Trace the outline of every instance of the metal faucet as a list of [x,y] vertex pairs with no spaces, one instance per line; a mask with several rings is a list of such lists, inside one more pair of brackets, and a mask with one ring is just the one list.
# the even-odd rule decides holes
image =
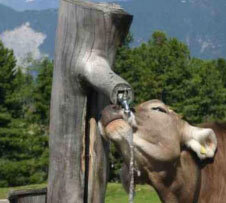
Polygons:
[[118,101],[120,105],[121,105],[124,110],[125,114],[129,117],[131,113],[131,111],[129,105],[128,94],[128,90],[127,92],[126,90],[118,94]]

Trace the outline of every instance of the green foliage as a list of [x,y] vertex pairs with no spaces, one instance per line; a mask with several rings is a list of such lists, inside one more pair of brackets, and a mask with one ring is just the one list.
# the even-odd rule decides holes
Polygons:
[[[31,75],[22,73],[20,70],[16,72],[14,71],[16,62],[12,51],[5,48],[0,41],[0,147],[0,186],[12,186],[43,182],[47,179],[48,165],[48,137],[44,135],[43,127],[39,124],[38,120],[35,122],[31,122],[30,117],[30,113],[32,106],[37,105],[37,100],[35,100],[33,95],[39,87],[40,82],[35,83],[35,81]],[[42,72],[41,70],[37,77],[39,79]],[[48,118],[44,121],[47,122]]]
[[13,70],[15,66],[16,62],[15,58],[12,51],[5,48],[4,47],[1,41],[0,42],[0,69],[0,105],[1,111],[6,110],[7,110],[7,103],[5,103],[5,101],[10,94],[14,91],[15,86],[13,82],[14,82],[15,76],[13,73]]
[[47,176],[48,164],[48,137],[41,134],[34,126],[30,125],[30,126],[23,120],[13,119],[8,126],[5,126],[5,128],[0,127],[0,143],[1,147],[0,152],[0,186],[12,186],[29,184],[34,183],[40,183],[46,180]]
[[193,123],[199,123],[207,121],[220,120],[225,119],[226,113],[226,90],[223,83],[221,75],[214,62],[210,61],[203,61],[196,59],[192,59],[190,66],[190,71],[192,75],[191,81],[190,79],[186,88],[186,99],[178,105],[178,111],[181,111],[184,115],[186,119]]
[[111,182],[117,182],[119,181],[119,177],[121,166],[123,162],[123,159],[120,153],[118,153],[118,151],[115,146],[111,142],[110,149],[110,154],[109,158],[110,162],[109,160],[110,164],[109,162],[110,167],[109,180]]
[[[143,44],[139,47],[133,49],[125,48],[121,48],[117,57],[115,67],[117,72],[131,84],[134,89],[135,93],[135,102],[136,104],[147,100],[153,98],[165,99],[167,92],[168,99],[172,99],[168,93],[176,84],[184,85],[180,82],[183,82],[184,77],[189,77],[186,65],[189,58],[189,51],[185,45],[179,42],[175,39],[167,39],[164,33],[156,32],[151,40],[147,44]],[[180,69],[174,68],[180,65]]]
[[226,63],[224,59],[220,59],[216,61],[206,61],[190,57],[190,52],[186,45],[174,38],[168,38],[163,32],[155,32],[150,40],[146,43],[138,47],[130,49],[128,46],[123,47],[119,49],[115,66],[117,72],[131,84],[135,93],[135,104],[151,99],[161,99],[175,110],[183,115],[185,119],[193,123],[199,123],[204,121],[216,119],[221,120],[226,117],[226,108],[225,79]]
[[226,60],[222,58],[220,58],[215,61],[214,62],[216,66],[218,71],[219,71],[221,80],[223,81],[224,87],[225,89],[226,87]]
[[15,78],[12,82],[14,87],[12,92],[8,95],[5,101],[6,104],[7,102],[8,112],[10,112],[14,118],[22,118],[26,117],[26,112],[32,103],[31,92],[32,94],[33,84],[33,79],[31,75],[29,74],[25,74],[18,70],[16,74],[14,71]]
[[53,68],[53,64],[49,59],[45,58],[44,60],[38,63],[36,63],[36,69],[38,73],[37,77],[35,81],[35,85],[33,93],[33,100],[34,98],[32,115],[33,122],[37,122],[41,125],[44,126],[48,126],[49,120],[49,114],[50,100],[51,94],[52,80]]

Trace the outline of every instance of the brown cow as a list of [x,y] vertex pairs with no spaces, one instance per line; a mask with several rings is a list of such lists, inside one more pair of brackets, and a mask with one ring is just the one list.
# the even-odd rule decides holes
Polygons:
[[[201,128],[192,126],[183,120],[174,112],[168,108],[165,104],[158,100],[151,100],[138,106],[134,115],[128,119],[121,108],[114,106],[108,106],[102,113],[102,117],[100,123],[100,128],[104,137],[113,141],[121,152],[124,159],[124,164],[122,172],[122,181],[125,188],[128,192],[128,170],[130,155],[128,141],[128,133],[133,132],[134,139],[135,165],[137,173],[135,179],[135,183],[146,183],[152,185],[156,190],[162,202],[181,202],[185,203],[200,202],[217,202],[221,203],[226,201],[225,187],[226,177],[225,169],[223,164],[225,151],[223,147],[223,131],[216,125],[208,126],[212,128]],[[213,162],[213,159],[217,145],[217,141],[214,130],[218,136],[219,143],[218,152]]]
[[201,170],[200,182],[199,195],[199,199],[198,197],[199,202],[204,202],[219,203],[226,202],[226,164],[225,160],[226,154],[226,123],[209,123],[205,124],[200,125],[205,128],[209,128],[213,129],[217,137],[218,146],[217,147],[217,151],[215,156],[214,159],[205,160],[201,162],[200,160],[196,159],[195,158],[196,163],[199,167]]

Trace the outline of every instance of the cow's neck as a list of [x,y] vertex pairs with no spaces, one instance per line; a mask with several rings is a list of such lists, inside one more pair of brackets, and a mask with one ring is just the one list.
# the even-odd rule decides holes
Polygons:
[[217,135],[218,143],[218,149],[216,153],[215,158],[211,160],[206,160],[201,162],[197,160],[197,164],[202,168],[201,173],[201,184],[199,196],[199,203],[204,203],[209,202],[220,203],[225,202],[226,198],[226,169],[225,165],[226,149],[226,124],[221,128],[225,130],[221,132],[220,133],[219,129],[216,129],[216,123],[215,126],[211,126],[215,131],[218,136]]
[[198,195],[198,190],[200,182],[200,170],[195,163],[195,162],[189,152],[183,151],[179,160],[173,164],[169,165],[166,170],[162,171],[161,170],[152,172],[149,173],[149,177],[152,181],[152,184],[158,193],[162,202],[168,202],[173,203],[180,202],[187,203],[196,202]]

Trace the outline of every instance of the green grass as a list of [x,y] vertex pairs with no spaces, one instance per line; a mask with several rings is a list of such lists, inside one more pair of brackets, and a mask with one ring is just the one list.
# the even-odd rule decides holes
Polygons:
[[[128,202],[128,196],[122,187],[121,184],[115,183],[109,183],[107,188],[107,192],[105,200],[105,203],[124,203]],[[151,187],[146,185],[144,185],[146,186],[140,185],[136,187],[135,203],[148,203],[150,202],[155,203],[160,203],[160,201],[155,191]],[[38,185],[31,185],[18,187],[4,188],[0,188],[0,199],[4,199],[7,198],[8,194],[11,190],[18,190],[35,189],[42,188],[46,187],[46,184],[40,184]]]
[[[128,202],[128,195],[124,190],[121,184],[113,183],[109,183],[107,189],[107,193],[105,199],[105,203],[124,203]],[[135,203],[151,203],[149,202],[155,203],[159,203],[161,202],[158,197],[158,196],[154,190],[154,189],[147,185],[138,185],[136,188]]]

